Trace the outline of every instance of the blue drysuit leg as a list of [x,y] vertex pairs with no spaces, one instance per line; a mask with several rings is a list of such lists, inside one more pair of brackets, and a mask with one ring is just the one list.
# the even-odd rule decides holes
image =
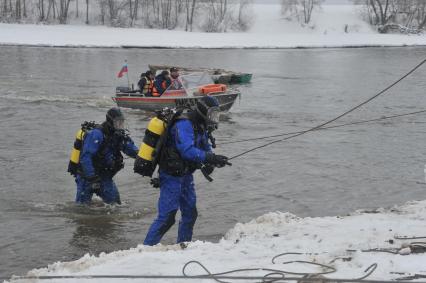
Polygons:
[[[116,203],[121,204],[120,197],[117,187],[114,182],[111,178],[101,178],[101,186],[100,191],[96,193],[99,197],[101,197],[104,202],[109,204]],[[90,204],[94,193],[90,183],[79,175],[76,178],[77,189],[76,198],[76,203],[83,204]]]
[[112,178],[102,178],[101,181],[101,189],[97,195],[102,198],[103,201],[108,204],[112,204],[114,203],[121,204],[120,196],[116,185]]
[[194,186],[193,175],[189,174],[183,177],[182,189],[180,197],[179,202],[181,213],[181,219],[179,225],[177,243],[183,242],[187,242],[192,240],[193,228],[198,215],[196,205],[196,195]]
[[182,183],[183,177],[175,177],[167,174],[163,172],[160,172],[160,195],[158,203],[158,215],[156,219],[151,226],[144,241],[144,245],[154,245],[158,244],[165,233],[172,227],[175,222],[175,216],[177,211],[179,207],[179,203],[181,192]]
[[76,203],[81,204],[90,204],[91,200],[92,200],[93,192],[90,184],[83,178],[79,175],[75,178],[75,179],[77,187],[76,197],[75,199]]

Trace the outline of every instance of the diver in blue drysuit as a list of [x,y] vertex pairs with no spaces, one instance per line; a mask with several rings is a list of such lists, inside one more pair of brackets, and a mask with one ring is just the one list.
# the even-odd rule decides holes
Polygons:
[[168,136],[166,144],[162,151],[159,163],[160,196],[158,203],[158,215],[150,228],[144,241],[144,245],[154,245],[158,244],[163,236],[172,226],[175,222],[175,216],[179,208],[181,212],[181,219],[179,225],[178,232],[177,243],[192,241],[193,227],[197,218],[196,197],[194,186],[193,174],[196,169],[204,165],[209,176],[215,167],[222,167],[230,164],[227,157],[212,153],[211,146],[208,140],[208,133],[217,128],[219,116],[219,105],[216,98],[207,96],[197,101],[196,111],[192,111],[185,116],[178,118],[174,125],[169,128]]
[[76,176],[77,191],[76,198],[76,202],[82,204],[89,204],[94,193],[100,197],[105,203],[112,204],[116,203],[121,204],[120,196],[117,188],[112,178],[124,165],[122,152],[134,159],[137,155],[138,149],[132,140],[126,133],[124,127],[125,118],[119,108],[112,108],[107,113],[105,122],[99,127],[95,128],[87,133],[84,138],[80,159],[80,167],[79,172]]

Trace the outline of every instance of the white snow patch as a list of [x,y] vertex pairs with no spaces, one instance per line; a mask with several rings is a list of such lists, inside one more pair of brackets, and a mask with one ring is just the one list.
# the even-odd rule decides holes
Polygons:
[[[405,255],[377,252],[362,252],[371,249],[390,249],[398,251],[412,242],[422,240],[398,240],[394,236],[426,236],[426,201],[412,201],[402,206],[368,212],[358,211],[347,216],[327,217],[314,217],[300,218],[290,213],[272,212],[259,217],[245,224],[237,223],[218,244],[198,241],[190,243],[186,249],[182,250],[179,245],[149,247],[141,245],[129,250],[103,254],[98,257],[87,255],[76,261],[50,264],[47,268],[37,269],[28,272],[28,276],[83,275],[182,275],[182,268],[187,261],[196,260],[201,262],[213,273],[224,272],[232,269],[260,267],[298,272],[315,272],[320,271],[319,267],[299,264],[282,265],[282,261],[305,260],[330,265],[338,271],[325,276],[332,278],[357,278],[364,275],[365,269],[375,262],[379,266],[368,279],[377,280],[388,280],[407,275],[426,274],[426,253],[413,253]],[[270,261],[275,255],[288,252],[303,253],[299,255],[286,255],[280,258],[274,264]],[[192,275],[205,275],[201,268],[193,266],[187,270]],[[78,282],[104,282],[106,279],[79,279]],[[246,274],[237,274],[241,276],[249,275],[264,276],[264,272],[259,271]],[[163,280],[152,282],[187,282],[181,279]],[[48,282],[74,282],[70,280],[51,280]],[[125,279],[114,279],[114,282],[124,282]],[[212,282],[208,280],[200,280],[196,282]]]
[[[79,47],[121,47],[125,46],[136,47],[200,48],[285,48],[308,47],[345,47],[368,46],[405,46],[426,45],[426,35],[379,34],[360,18],[357,6],[353,5],[325,5],[313,15],[312,23],[304,27],[296,21],[290,21],[282,17],[279,5],[275,4],[267,5],[255,4],[253,9],[255,14],[255,24],[249,32],[210,33],[147,29],[127,28],[113,28],[102,26],[48,25],[0,24],[0,44],[9,45],[52,46]],[[349,32],[345,34],[345,25]]]

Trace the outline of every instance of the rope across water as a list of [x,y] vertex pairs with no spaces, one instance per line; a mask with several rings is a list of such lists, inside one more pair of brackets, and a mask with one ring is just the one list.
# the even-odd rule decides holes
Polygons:
[[378,93],[366,100],[353,107],[341,114],[336,117],[318,125],[311,128],[307,130],[296,133],[285,138],[269,142],[259,146],[255,147],[233,156],[228,159],[231,160],[237,158],[254,151],[268,146],[277,143],[285,141],[305,134],[320,129],[329,124],[345,116],[373,100],[387,92],[390,89],[409,76],[413,73],[424,64],[426,63],[426,58],[418,64],[403,76],[387,87]]

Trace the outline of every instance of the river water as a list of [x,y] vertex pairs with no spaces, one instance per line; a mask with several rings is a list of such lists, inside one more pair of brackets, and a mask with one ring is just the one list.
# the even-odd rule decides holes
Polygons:
[[[330,119],[371,96],[398,78],[426,57],[426,48],[313,49],[283,50],[149,50],[0,47],[0,173],[0,275],[22,274],[32,268],[45,266],[49,263],[76,259],[87,253],[95,254],[133,247],[142,242],[149,226],[155,216],[158,191],[149,186],[150,181],[132,173],[133,162],[127,158],[126,168],[115,178],[124,204],[119,207],[104,206],[97,200],[92,208],[76,207],[73,203],[75,192],[74,179],[65,172],[75,133],[84,120],[103,121],[106,112],[113,104],[110,97],[119,81],[115,77],[125,59],[129,61],[130,80],[135,83],[141,71],[145,71],[148,63],[193,66],[214,67],[254,73],[252,83],[240,87],[242,97],[224,118],[217,133],[218,153],[233,155],[266,141],[224,144],[230,141],[305,129]],[[243,222],[271,211],[289,211],[301,216],[343,215],[361,208],[369,209],[403,203],[409,200],[424,199],[426,192],[423,173],[425,160],[426,114],[310,133],[248,154],[233,161],[233,166],[215,170],[213,183],[208,183],[200,174],[196,175],[199,217],[195,227],[194,239],[216,241],[237,222]],[[341,120],[347,122],[426,109],[425,89],[426,65],[381,97]],[[125,109],[132,137],[139,145],[150,114],[141,111]],[[175,226],[164,238],[164,243],[174,243],[176,236]]]

